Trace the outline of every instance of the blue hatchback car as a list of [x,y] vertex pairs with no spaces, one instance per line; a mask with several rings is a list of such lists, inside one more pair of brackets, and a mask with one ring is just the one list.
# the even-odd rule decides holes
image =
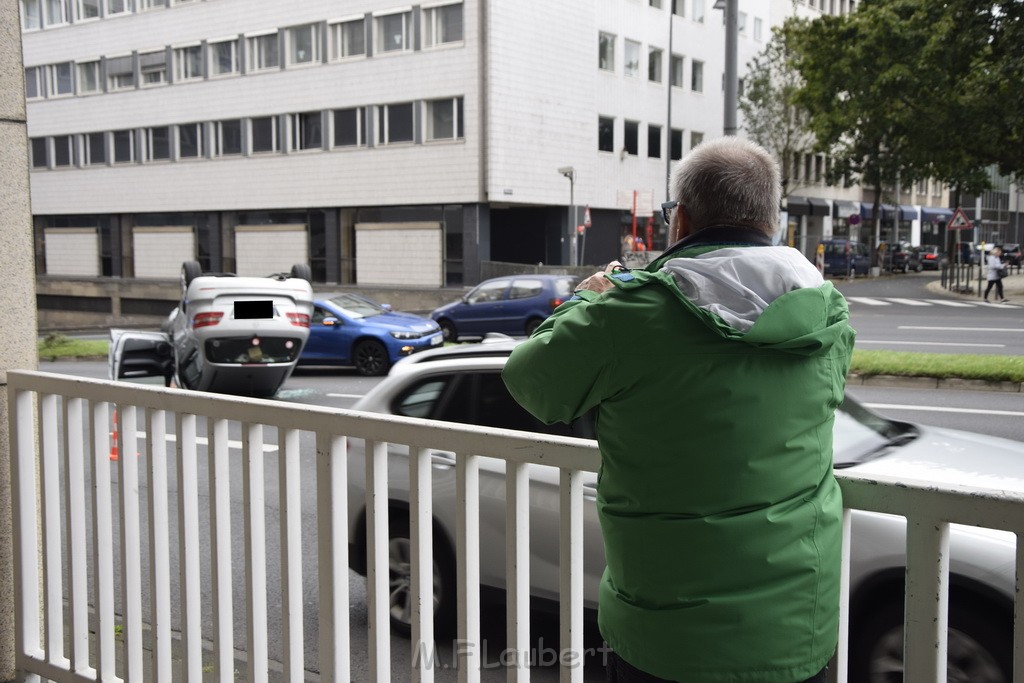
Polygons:
[[389,306],[382,305],[362,295],[351,293],[343,293],[328,299],[314,301],[309,338],[299,357],[299,365],[352,365],[363,375],[385,375],[394,362],[417,351],[439,346],[444,342],[437,323],[417,315],[392,311]]
[[490,279],[479,284],[461,299],[437,308],[429,316],[439,324],[443,332],[445,341],[456,341],[461,337],[481,337],[490,331],[513,335],[530,335],[555,308],[571,296],[577,280],[573,275],[524,274]]

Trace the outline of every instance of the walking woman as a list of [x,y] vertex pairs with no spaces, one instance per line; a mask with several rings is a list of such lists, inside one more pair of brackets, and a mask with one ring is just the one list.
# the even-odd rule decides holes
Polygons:
[[984,295],[984,300],[988,302],[988,296],[994,285],[996,287],[997,300],[1003,303],[1009,302],[1004,296],[1004,292],[1002,280],[1006,273],[1005,268],[1001,260],[1002,250],[997,246],[992,248],[987,258],[987,286]]

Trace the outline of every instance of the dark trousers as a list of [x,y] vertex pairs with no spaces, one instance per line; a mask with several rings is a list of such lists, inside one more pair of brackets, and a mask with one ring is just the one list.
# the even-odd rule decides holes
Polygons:
[[1001,300],[1005,298],[1003,288],[1002,279],[989,280],[984,295],[984,299],[987,299],[990,292],[994,285],[996,286],[997,298]]
[[[607,679],[608,683],[674,683],[665,679],[658,678],[637,669],[611,651],[606,667]],[[827,667],[815,675],[803,682],[793,682],[796,683],[825,683],[826,679]]]

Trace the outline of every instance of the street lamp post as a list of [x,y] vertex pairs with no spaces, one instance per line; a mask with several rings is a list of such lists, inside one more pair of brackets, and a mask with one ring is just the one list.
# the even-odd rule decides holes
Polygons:
[[725,96],[723,126],[723,134],[727,136],[736,135],[737,131],[738,69],[738,0],[715,0],[714,9],[725,10]]
[[577,265],[576,244],[577,237],[576,232],[576,223],[575,219],[576,209],[574,199],[574,185],[576,173],[574,167],[570,166],[557,168],[560,174],[569,179],[570,185],[570,202],[568,220],[569,246],[569,263],[574,266]]

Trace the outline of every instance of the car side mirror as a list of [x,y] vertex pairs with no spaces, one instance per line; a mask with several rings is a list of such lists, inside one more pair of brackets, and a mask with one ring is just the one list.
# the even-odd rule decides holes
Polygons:
[[384,311],[389,312],[393,311],[393,307],[389,304],[384,303],[386,304],[381,304],[381,307]]
[[324,318],[321,322],[322,325],[327,327],[334,326],[339,326],[339,319],[335,317],[329,316]]

